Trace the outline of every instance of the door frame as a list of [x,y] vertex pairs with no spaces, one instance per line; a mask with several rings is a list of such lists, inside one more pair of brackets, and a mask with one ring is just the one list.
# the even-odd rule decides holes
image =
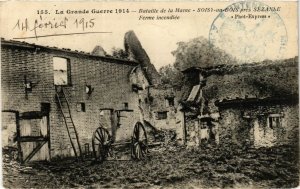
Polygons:
[[[19,158],[21,163],[23,164],[31,160],[36,153],[47,143],[48,143],[49,160],[50,158],[51,160],[50,140],[50,125],[49,112],[36,111],[32,111],[30,112],[18,113],[16,114],[16,118],[17,124],[16,122],[17,130],[17,137],[16,137],[18,144]],[[47,120],[47,132],[46,136],[21,136],[20,127],[21,127],[20,122],[20,120],[41,119],[46,116]],[[35,142],[38,144],[30,153],[27,157],[24,157],[21,145],[21,143],[25,143],[23,142]]]

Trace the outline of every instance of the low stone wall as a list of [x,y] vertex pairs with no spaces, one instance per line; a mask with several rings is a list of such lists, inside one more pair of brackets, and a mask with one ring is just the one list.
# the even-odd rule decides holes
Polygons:
[[[256,147],[268,147],[276,145],[289,144],[298,144],[298,125],[299,121],[298,114],[298,105],[275,105],[273,106],[260,107],[255,107],[246,109],[241,107],[231,108],[220,110],[221,117],[219,123],[220,123],[219,130],[220,140],[220,144],[231,142],[240,145],[250,144]],[[273,120],[273,124],[269,122]]]

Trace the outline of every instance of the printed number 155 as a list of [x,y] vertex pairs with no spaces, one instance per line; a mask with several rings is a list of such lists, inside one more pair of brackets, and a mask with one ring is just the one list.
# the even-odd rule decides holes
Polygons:
[[37,14],[48,14],[48,10],[37,10]]

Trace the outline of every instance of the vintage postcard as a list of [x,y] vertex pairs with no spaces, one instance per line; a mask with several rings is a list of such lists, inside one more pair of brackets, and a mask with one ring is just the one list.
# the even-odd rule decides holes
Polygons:
[[210,1],[188,2],[66,2],[61,1],[41,2],[8,1],[0,3],[1,61],[1,109],[2,187],[7,188],[294,188],[299,186],[299,132],[298,49],[298,1]]

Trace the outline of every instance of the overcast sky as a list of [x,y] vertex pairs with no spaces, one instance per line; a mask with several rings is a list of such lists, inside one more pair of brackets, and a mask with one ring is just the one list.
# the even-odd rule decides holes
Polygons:
[[[91,52],[96,45],[100,45],[109,53],[113,47],[124,48],[124,34],[130,30],[134,31],[156,68],[172,63],[175,59],[171,52],[177,48],[176,43],[180,41],[187,41],[200,36],[208,38],[211,25],[218,14],[217,12],[203,13],[172,13],[164,15],[176,15],[180,16],[180,20],[148,21],[138,19],[140,15],[148,16],[151,14],[139,14],[139,9],[164,9],[180,7],[187,9],[196,9],[199,7],[205,7],[224,8],[232,3],[227,2],[219,3],[214,2],[206,3],[168,3],[137,3],[133,6],[132,3],[121,3],[117,4],[111,3],[60,3],[56,2],[48,3],[29,3],[23,4],[14,2],[10,3],[2,4],[1,17],[1,36],[7,39],[11,39],[19,37],[27,37],[34,36],[34,30],[30,31],[23,31],[14,26],[19,23],[24,23],[26,18],[30,27],[33,27],[36,18],[40,23],[48,21],[61,21],[67,18],[67,29],[62,27],[54,29],[37,29],[37,35],[47,35],[65,33],[88,32],[111,32],[113,33],[59,36],[55,36],[44,38],[22,39],[21,41],[38,44],[82,51]],[[296,18],[297,8],[295,3],[286,3],[273,3],[269,6],[282,6],[280,14],[286,28],[288,39],[286,47],[289,50],[284,53],[284,58],[294,57],[298,53],[297,44],[297,22]],[[128,7],[130,11],[138,11],[127,14],[85,14],[59,15],[55,14],[55,10],[70,10],[115,9]],[[93,18],[94,26],[91,28],[82,29],[80,24],[76,27],[75,19],[81,20],[80,19],[84,18],[85,22]],[[43,21],[40,21],[36,11],[46,9],[51,13],[42,16]],[[232,49],[232,45],[226,43],[226,52],[236,52]],[[270,52],[266,57],[260,57],[263,59],[274,57]],[[252,44],[251,38],[245,40]],[[234,48],[237,49],[237,44]]]

